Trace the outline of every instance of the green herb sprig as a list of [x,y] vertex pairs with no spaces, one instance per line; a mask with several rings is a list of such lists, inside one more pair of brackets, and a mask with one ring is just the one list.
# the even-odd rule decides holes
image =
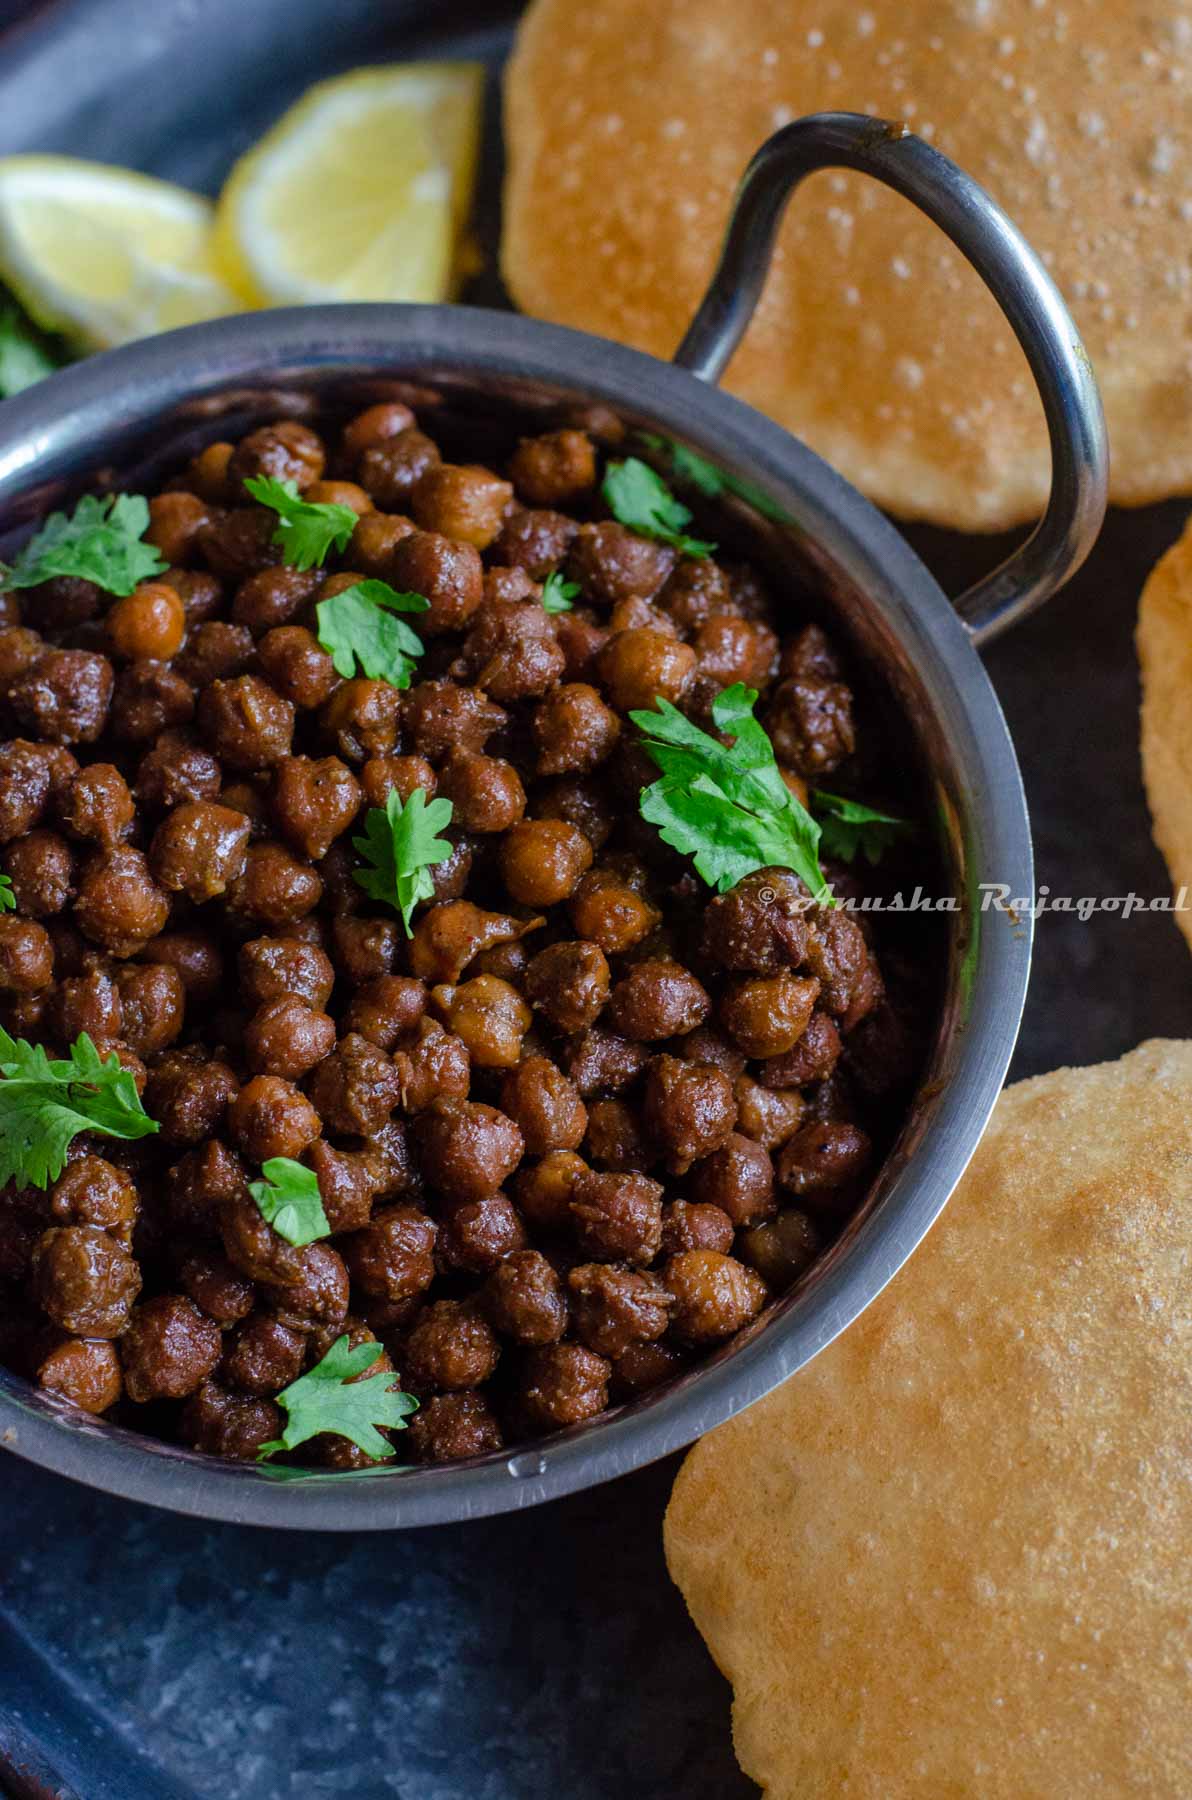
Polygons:
[[332,546],[341,552],[347,547],[357,523],[357,515],[353,509],[342,504],[308,502],[300,497],[295,482],[271,477],[248,477],[243,484],[254,500],[278,514],[279,522],[272,535],[273,541],[281,547],[289,565],[302,572],[321,565]]
[[671,491],[659,475],[642,460],[631,457],[608,465],[602,486],[602,494],[614,516],[619,522],[644,535],[672,546],[684,554],[698,558],[710,554],[716,547],[715,543],[686,535],[685,528],[692,520],[692,513]]
[[15,911],[17,903],[11,880],[6,874],[0,874],[0,913],[7,911]]
[[0,564],[0,586],[10,589],[30,588],[56,577],[72,577],[90,581],[113,595],[127,596],[140,582],[161,573],[168,566],[155,547],[141,541],[150,519],[148,503],[142,495],[83,496],[71,514],[53,513],[23,548],[10,568]]
[[641,815],[656,826],[664,842],[692,858],[700,877],[723,894],[749,873],[768,866],[787,867],[799,875],[819,903],[832,902],[817,857],[822,828],[783,782],[768,735],[752,714],[758,693],[738,682],[721,693],[711,705],[715,729],[734,740],[727,746],[689,720],[670,703],[659,696],[655,710],[632,711],[630,717],[643,734],[643,747],[664,777],[641,792]]
[[559,570],[555,570],[548,575],[544,584],[541,597],[541,603],[547,614],[559,614],[572,610],[574,601],[581,593],[581,585],[577,582],[565,580]]
[[417,1399],[397,1389],[397,1377],[390,1369],[359,1380],[383,1355],[383,1345],[372,1340],[352,1348],[347,1333],[336,1340],[320,1362],[277,1395],[277,1401],[287,1416],[282,1436],[261,1446],[256,1460],[265,1460],[280,1451],[291,1451],[318,1434],[329,1432],[348,1440],[370,1457],[381,1461],[396,1455],[393,1448],[377,1427],[404,1430],[406,1418],[417,1409]]
[[248,1189],[262,1216],[280,1236],[295,1247],[302,1247],[330,1235],[330,1226],[323,1208],[318,1180],[314,1172],[288,1156],[267,1159],[261,1166],[264,1180],[249,1182]]
[[399,614],[427,612],[430,602],[417,593],[399,593],[383,580],[367,578],[317,604],[318,642],[331,656],[337,672],[346,679],[353,677],[358,667],[363,676],[403,689],[409,686],[416,661],[425,649],[421,639]]
[[871,865],[879,863],[886,850],[900,837],[912,829],[910,821],[870,807],[851,799],[816,789],[810,795],[811,807],[821,825],[821,848],[825,854],[850,863],[862,854]]
[[427,803],[425,789],[415,788],[404,805],[395,790],[390,792],[384,808],[371,808],[365,818],[364,833],[352,839],[353,846],[370,866],[352,871],[355,881],[371,897],[399,911],[407,936],[412,935],[411,917],[418,903],[433,896],[434,886],[430,870],[453,853],[451,841],[436,835],[450,824],[453,812],[451,801],[440,798]]
[[103,1060],[90,1036],[83,1032],[71,1047],[68,1060],[49,1060],[43,1047],[15,1039],[0,1028],[0,1186],[14,1180],[18,1185],[45,1188],[61,1174],[71,1141],[83,1131],[132,1141],[157,1132],[159,1125],[145,1114],[133,1075],[122,1067],[114,1051]]

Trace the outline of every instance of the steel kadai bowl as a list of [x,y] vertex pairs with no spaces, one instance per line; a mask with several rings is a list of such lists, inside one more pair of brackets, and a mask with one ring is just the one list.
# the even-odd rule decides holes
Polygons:
[[[45,510],[67,503],[88,484],[137,488],[202,446],[288,412],[302,417],[331,392],[357,406],[388,395],[409,398],[431,421],[464,420],[474,452],[592,405],[612,410],[629,429],[659,434],[711,461],[722,476],[733,529],[769,567],[808,591],[899,711],[923,780],[924,817],[934,821],[941,891],[957,898],[940,929],[947,969],[929,1063],[904,1127],[860,1211],[833,1247],[753,1327],[669,1386],[545,1440],[455,1465],[333,1474],[225,1463],[95,1420],[0,1370],[0,1443],[18,1455],[96,1488],[193,1515],[261,1525],[358,1531],[451,1522],[530,1505],[610,1479],[688,1443],[768,1392],[817,1354],[868,1305],[933,1225],[973,1152],[1005,1076],[1025,998],[1031,945],[1031,914],[982,907],[990,883],[1028,897],[1034,883],[1027,811],[1014,752],[977,648],[982,638],[1044,599],[1085,556],[1104,513],[1106,454],[1099,402],[1089,366],[1058,293],[1028,246],[987,196],[945,158],[899,126],[841,113],[798,121],[767,141],[746,171],[714,281],[672,365],[579,333],[479,308],[378,305],[292,309],[216,321],[103,355],[60,374],[0,407],[0,529],[11,547]],[[1054,490],[1042,524],[1011,560],[953,605],[888,521],[798,441],[714,385],[753,312],[784,205],[803,175],[829,165],[864,171],[911,199],[955,241],[997,296],[1026,353],[1040,388],[1051,436]]]

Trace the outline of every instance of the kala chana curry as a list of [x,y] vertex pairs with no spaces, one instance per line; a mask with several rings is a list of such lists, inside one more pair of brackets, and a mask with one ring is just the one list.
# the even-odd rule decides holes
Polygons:
[[338,1469],[469,1457],[575,1424],[670,1380],[757,1319],[832,1241],[857,1207],[907,1106],[930,1020],[930,973],[883,916],[847,904],[922,858],[906,820],[909,784],[799,590],[782,592],[694,528],[680,489],[705,511],[711,466],[665,445],[570,426],[525,439],[495,468],[448,460],[404,403],[386,401],[320,427],[288,419],[207,447],[154,495],[89,496],[49,518],[3,572],[0,611],[0,1353],[11,1368],[82,1409],[213,1455]]

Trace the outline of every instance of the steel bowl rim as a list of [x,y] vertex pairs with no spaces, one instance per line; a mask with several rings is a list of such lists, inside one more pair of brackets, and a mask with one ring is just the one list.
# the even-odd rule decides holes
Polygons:
[[[283,379],[287,368],[389,368],[430,380],[435,370],[553,381],[602,401],[649,413],[720,462],[737,460],[762,490],[797,503],[800,523],[812,537],[830,541],[915,663],[971,779],[976,878],[1005,881],[1015,896],[1034,893],[1029,824],[1018,766],[1004,719],[969,633],[932,577],[893,525],[806,446],[743,402],[652,356],[567,328],[482,308],[377,304],[283,309],[212,321],[90,358],[4,403],[0,411],[0,505],[57,445],[80,447],[99,433],[146,422],[167,406],[239,380]],[[809,1313],[776,1318],[729,1356],[706,1365],[680,1391],[662,1391],[604,1419],[478,1464],[274,1482],[253,1469],[189,1452],[75,1415],[0,1370],[0,1444],[23,1458],[108,1493],[213,1520],[293,1529],[380,1530],[459,1521],[534,1504],[593,1486],[685,1446],[767,1393],[826,1345],[870,1303],[930,1228],[964,1171],[1003,1083],[1025,1001],[1032,923],[1029,913],[1016,921],[998,913],[982,933],[972,972],[971,1010],[951,1077],[917,1148],[844,1257],[817,1286]]]

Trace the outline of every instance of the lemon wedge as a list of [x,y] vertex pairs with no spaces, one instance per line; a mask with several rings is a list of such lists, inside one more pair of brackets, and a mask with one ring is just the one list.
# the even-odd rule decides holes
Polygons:
[[215,244],[223,275],[254,305],[279,305],[358,300],[440,301],[453,293],[478,156],[483,67],[472,63],[417,63],[360,70],[316,86],[235,166],[219,200]]
[[122,169],[66,157],[28,154],[0,159],[0,274],[40,326],[64,333],[82,348],[99,349],[243,308],[243,302],[220,278],[211,257],[212,206],[206,199],[172,184]]

